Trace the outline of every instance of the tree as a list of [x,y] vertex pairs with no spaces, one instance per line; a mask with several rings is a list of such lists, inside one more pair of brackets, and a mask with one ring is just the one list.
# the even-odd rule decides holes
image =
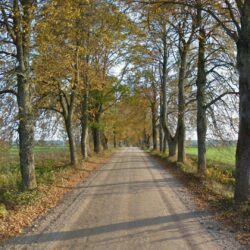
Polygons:
[[20,164],[23,188],[26,190],[31,190],[37,187],[35,172],[33,148],[34,140],[34,130],[35,120],[32,100],[34,93],[31,78],[30,60],[31,58],[31,43],[32,23],[34,19],[34,12],[36,8],[35,0],[28,0],[24,1],[15,0],[11,1],[1,1],[0,6],[1,16],[0,16],[3,29],[1,31],[1,36],[4,37],[3,42],[3,51],[0,53],[14,58],[17,65],[13,70],[16,78],[17,87],[15,88],[2,90],[0,93],[3,94],[8,93],[16,95],[18,106],[18,114],[19,126],[18,130],[19,136],[19,146]]
[[[68,137],[71,164],[75,166],[77,165],[77,157],[73,126],[74,128],[74,115],[77,99],[77,90],[81,90],[80,71],[81,67],[80,60],[82,49],[79,45],[79,37],[76,35],[79,27],[78,19],[80,14],[77,11],[77,5],[72,5],[72,3],[68,2],[62,5],[57,1],[52,1],[52,3],[45,5],[42,13],[45,17],[37,22],[36,30],[39,30],[36,43],[38,54],[34,60],[33,66],[35,73],[36,90],[38,94],[37,101],[37,108],[55,111],[62,115]],[[60,19],[60,23],[56,22]],[[72,11],[66,11],[70,9]]]
[[[237,65],[239,76],[239,97],[240,101],[239,106],[239,115],[240,123],[239,127],[237,148],[236,155],[236,165],[237,173],[236,178],[235,201],[240,202],[249,200],[250,194],[250,150],[250,132],[249,134],[250,115],[248,107],[250,103],[250,92],[248,87],[249,85],[250,77],[248,68],[249,62],[249,52],[250,40],[249,36],[250,30],[249,18],[250,10],[250,2],[245,0],[235,0],[231,1],[227,0],[222,0],[220,1],[213,1],[209,2],[201,1],[206,5],[201,9],[210,14],[224,30],[231,39],[235,42],[237,50]],[[197,4],[202,2],[194,0],[193,1],[179,0],[175,1],[147,1],[146,3],[150,4],[179,5],[193,8],[197,8]]]

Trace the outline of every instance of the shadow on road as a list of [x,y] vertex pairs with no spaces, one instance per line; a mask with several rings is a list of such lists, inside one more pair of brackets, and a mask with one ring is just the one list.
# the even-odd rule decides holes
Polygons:
[[21,236],[16,237],[14,241],[7,243],[10,244],[27,244],[38,243],[51,242],[63,240],[68,240],[72,239],[92,236],[106,233],[110,233],[124,230],[127,231],[133,229],[141,228],[151,226],[159,225],[166,226],[164,224],[173,222],[176,223],[176,217],[178,217],[178,221],[181,221],[196,218],[201,216],[202,212],[196,212],[192,212],[176,214],[174,215],[149,218],[125,222],[116,223],[94,227],[81,229],[72,231],[58,232],[54,232],[41,234]]

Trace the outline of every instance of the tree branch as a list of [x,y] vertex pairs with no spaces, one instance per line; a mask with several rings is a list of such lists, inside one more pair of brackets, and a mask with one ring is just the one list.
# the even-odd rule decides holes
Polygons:
[[222,99],[220,98],[222,98],[227,95],[237,95],[240,93],[238,92],[226,92],[220,95],[216,98],[212,100],[212,101],[202,107],[205,109],[208,109],[209,108],[218,101]]
[[17,96],[17,92],[13,90],[9,89],[5,90],[0,91],[0,95],[7,94],[11,94]]

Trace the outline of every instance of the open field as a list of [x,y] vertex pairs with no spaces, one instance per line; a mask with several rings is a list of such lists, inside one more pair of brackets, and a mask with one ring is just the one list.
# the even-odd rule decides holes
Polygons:
[[[35,154],[44,153],[51,153],[64,151],[64,152],[68,150],[68,147],[66,146],[62,146],[56,145],[58,146],[35,146],[34,148],[34,152]],[[18,150],[19,152],[18,146],[12,146],[9,151],[4,154],[7,155],[18,155]],[[4,156],[4,155],[0,153],[0,157]]]
[[[207,165],[206,184],[207,188],[211,190],[216,193],[228,198],[228,196],[232,198],[234,193],[235,179],[235,156],[236,146],[220,146],[216,147],[207,147]],[[188,158],[187,162],[184,166],[184,171],[196,173],[197,169],[197,158],[198,150],[196,146],[191,148],[187,148],[186,151]]]
[[[66,155],[68,158],[68,147],[66,146],[36,146],[34,147],[35,161],[38,162],[41,160],[52,159],[58,159],[58,156],[64,156],[65,159]],[[2,152],[0,150],[0,174],[2,169],[3,168],[10,166],[14,164],[19,164],[19,151],[17,146],[12,146],[9,150]]]
[[[210,162],[220,163],[224,165],[234,166],[235,164],[235,158],[236,146],[221,146],[219,147],[208,147],[207,150],[207,160]],[[198,151],[197,147],[188,147],[190,148],[186,148],[186,153],[191,156],[197,156],[198,152]]]
[[[36,174],[38,186],[36,190],[28,191],[23,191],[21,187],[21,182],[20,171],[18,163],[6,166],[5,164],[0,165],[0,244],[2,239],[20,233],[23,228],[31,224],[32,220],[43,214],[56,205],[58,201],[80,181],[85,181],[90,174],[102,163],[106,161],[108,157],[113,153],[110,149],[98,155],[90,156],[88,160],[84,162],[79,162],[76,168],[69,164],[69,156],[67,148],[57,148],[53,151],[51,147],[36,147],[36,152],[41,151],[44,153],[36,153]],[[3,156],[2,153],[2,159],[7,158],[7,155]]]
[[[33,193],[21,195],[21,179],[19,162],[18,151],[18,147],[13,147],[5,152],[0,152],[0,203],[5,204],[5,206],[12,206],[17,204],[29,202],[31,200],[37,195]],[[38,184],[49,184],[54,182],[57,173],[65,170],[69,164],[69,157],[68,148],[65,146],[37,146],[34,148],[36,169],[36,173]]]

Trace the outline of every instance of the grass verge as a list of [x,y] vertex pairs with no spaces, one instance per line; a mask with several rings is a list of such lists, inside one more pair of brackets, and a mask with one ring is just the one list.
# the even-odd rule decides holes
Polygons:
[[54,207],[63,196],[66,193],[73,189],[75,185],[84,180],[98,167],[107,161],[108,158],[112,155],[113,151],[106,151],[99,155],[89,158],[89,160],[78,165],[76,169],[71,166],[66,165],[63,161],[59,164],[51,160],[43,162],[43,165],[38,165],[36,170],[38,181],[38,186],[37,190],[28,192],[21,192],[19,188],[13,184],[13,189],[5,189],[1,190],[0,201],[0,242],[9,237],[14,236],[22,232],[22,230],[30,225],[34,219],[47,212],[50,208]]
[[196,174],[196,165],[195,159],[187,159],[187,163],[183,164],[178,163],[173,159],[169,158],[165,155],[163,155],[158,152],[153,152],[147,151],[156,159],[159,161],[162,166],[166,168],[188,188],[195,196],[196,205],[200,208],[208,208],[214,215],[217,220],[221,221],[228,230],[235,233],[237,239],[241,244],[250,245],[250,202],[240,205],[236,205],[233,200],[233,191],[234,181],[233,172],[226,169],[225,171],[224,164],[221,168],[219,165],[213,166],[209,165],[206,177],[201,177]]

